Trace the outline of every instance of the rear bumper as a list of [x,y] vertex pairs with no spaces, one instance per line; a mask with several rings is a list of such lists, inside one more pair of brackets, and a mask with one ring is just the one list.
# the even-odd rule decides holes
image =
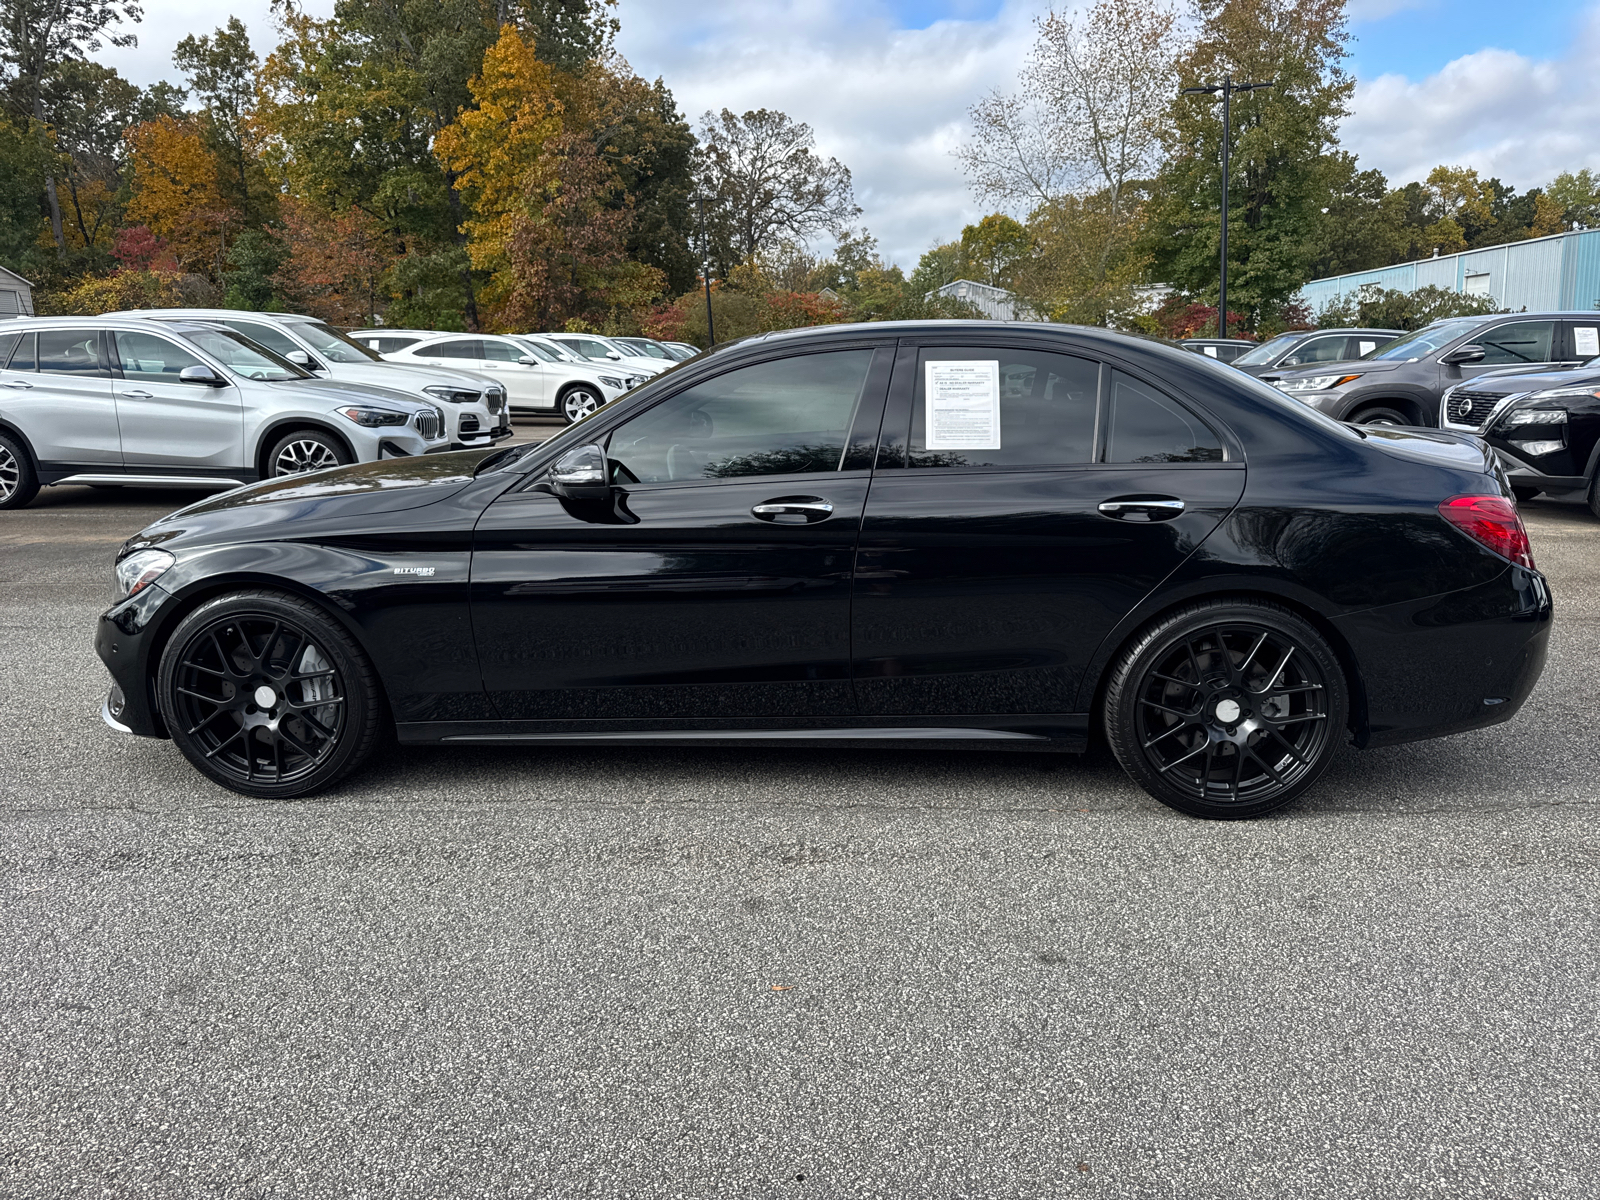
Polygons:
[[1355,652],[1365,698],[1366,718],[1358,743],[1364,746],[1392,745],[1478,729],[1507,721],[1518,712],[1540,677],[1546,658],[1553,606],[1547,582],[1540,572],[1510,565],[1504,573],[1488,583],[1452,593],[1351,614],[1334,622]]

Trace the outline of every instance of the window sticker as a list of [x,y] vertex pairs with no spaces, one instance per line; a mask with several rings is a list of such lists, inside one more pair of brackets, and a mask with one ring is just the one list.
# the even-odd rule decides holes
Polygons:
[[1359,355],[1363,356],[1369,353],[1376,348],[1378,342],[1363,340],[1359,342]]
[[957,360],[925,362],[926,448],[930,450],[1001,449],[999,360]]
[[1578,326],[1573,329],[1575,345],[1575,353],[1579,356],[1591,357],[1600,356],[1600,328]]

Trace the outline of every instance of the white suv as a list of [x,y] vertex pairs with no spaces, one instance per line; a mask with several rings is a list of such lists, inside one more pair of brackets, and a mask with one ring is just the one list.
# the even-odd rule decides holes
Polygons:
[[560,332],[540,335],[586,360],[599,364],[609,363],[637,374],[652,376],[675,366],[675,362],[653,358],[600,335]]
[[490,373],[504,385],[512,412],[520,414],[559,414],[569,423],[582,418],[638,384],[640,378],[616,368],[606,369],[594,364],[566,361],[535,339],[503,335],[445,334],[387,353],[384,359],[395,363],[467,368]]
[[65,484],[222,488],[349,463],[422,456],[451,448],[440,408],[387,388],[319,378],[232,331],[207,323],[106,316],[20,319],[0,326],[0,510],[25,506],[42,486]]
[[204,320],[227,326],[318,376],[375,385],[407,392],[446,411],[454,448],[488,447],[512,433],[503,388],[483,375],[416,366],[404,367],[385,363],[380,356],[315,318],[290,314],[258,313],[224,309],[142,310],[122,314],[161,320]]

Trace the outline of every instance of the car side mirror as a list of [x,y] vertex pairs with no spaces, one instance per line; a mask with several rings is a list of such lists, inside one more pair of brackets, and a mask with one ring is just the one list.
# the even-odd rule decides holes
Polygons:
[[607,351],[606,356],[609,360],[618,361],[621,359],[622,355],[615,351]]
[[531,366],[539,366],[541,361],[536,356],[524,354],[518,357],[517,362],[522,365]]
[[1480,344],[1468,344],[1450,351],[1441,357],[1439,361],[1445,365],[1457,365],[1478,362],[1484,359],[1486,355],[1486,349]]
[[552,489],[557,496],[572,500],[593,500],[606,498],[610,494],[609,467],[604,449],[599,444],[587,444],[573,449],[561,456],[550,468],[548,478]]
[[227,386],[226,381],[219,377],[211,367],[204,365],[193,365],[182,369],[179,373],[179,380],[184,383],[195,384],[217,387]]
[[283,356],[289,361],[301,367],[309,367],[312,361],[310,355],[305,351],[296,349],[289,351]]

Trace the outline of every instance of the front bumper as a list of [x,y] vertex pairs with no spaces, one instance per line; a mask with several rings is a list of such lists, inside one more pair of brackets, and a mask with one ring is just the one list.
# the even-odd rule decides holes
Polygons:
[[1583,475],[1560,475],[1548,474],[1495,443],[1492,447],[1509,480],[1514,486],[1532,488],[1557,497],[1574,497],[1582,500],[1587,494],[1589,480]]
[[115,682],[102,707],[102,718],[115,730],[140,736],[164,738],[168,735],[155,701],[154,680],[156,662],[153,651],[161,628],[162,609],[174,598],[157,584],[150,584],[134,596],[116,603],[98,619],[94,648]]
[[1554,605],[1547,581],[1540,572],[1509,564],[1498,577],[1476,587],[1351,614],[1334,621],[1355,653],[1366,701],[1363,746],[1384,746],[1459,733],[1502,723],[1515,715],[1536,685],[1545,663]]

